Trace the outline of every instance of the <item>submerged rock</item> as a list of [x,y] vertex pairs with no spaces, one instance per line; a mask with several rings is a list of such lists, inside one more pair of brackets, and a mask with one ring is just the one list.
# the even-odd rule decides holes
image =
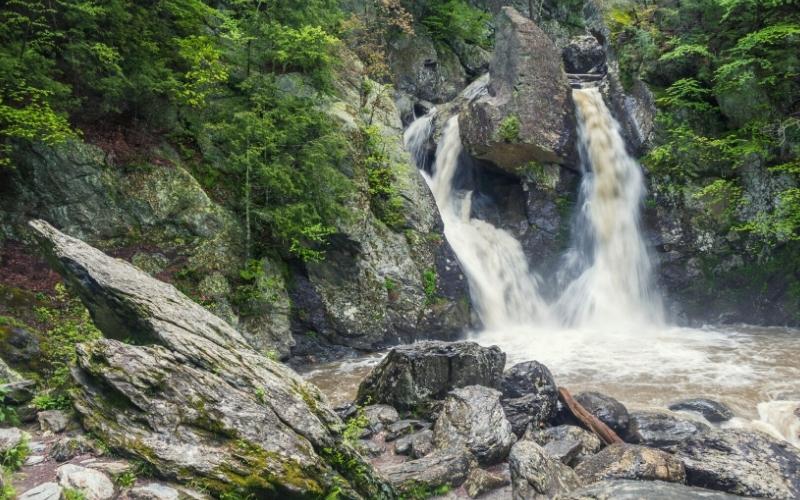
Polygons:
[[784,499],[792,499],[800,497],[800,450],[786,442],[778,440],[764,434],[733,429],[721,430],[713,429],[680,443],[677,447],[676,456],[682,460],[685,466],[688,484],[724,491],[738,495]]
[[702,433],[709,430],[709,426],[703,423],[672,412],[664,411],[641,411],[630,414],[628,441],[673,452],[678,444]]
[[490,63],[490,81],[487,94],[473,101],[461,115],[461,137],[465,147],[474,157],[487,160],[512,173],[517,173],[530,162],[563,162],[569,153],[574,134],[573,114],[570,88],[564,71],[560,52],[547,35],[533,22],[511,7],[504,7],[496,18],[496,39],[494,53]]
[[542,447],[531,441],[523,440],[516,443],[512,448],[509,459],[514,500],[522,500],[551,498],[557,495],[567,493],[581,485],[580,480],[573,470],[559,461],[549,457]]
[[482,465],[490,465],[505,459],[516,439],[512,432],[511,424],[507,421],[499,400],[500,393],[496,390],[481,386],[468,386],[452,391],[446,400],[434,428],[433,439],[436,447],[442,449],[462,446],[469,450]]
[[503,395],[502,402],[503,408],[515,434],[519,436],[525,431],[529,424],[540,428],[553,417],[557,410],[558,396],[557,387],[553,378],[547,367],[536,361],[529,361],[514,365],[504,373],[501,388]]
[[696,398],[678,401],[670,404],[668,408],[673,411],[690,411],[701,415],[710,422],[717,423],[727,421],[734,417],[733,411],[725,404],[706,398]]
[[731,495],[725,493],[694,487],[687,486],[682,484],[657,481],[610,480],[597,482],[574,491],[568,495],[556,497],[560,500],[640,500],[644,499],[651,500],[735,500],[743,497]]
[[582,392],[574,396],[574,399],[596,417],[609,427],[621,437],[623,437],[627,434],[629,423],[629,413],[624,405],[612,397],[596,392]]
[[485,348],[473,342],[458,342],[450,343],[434,341],[423,341],[415,344],[396,347],[376,366],[359,386],[357,401],[388,404],[400,410],[414,410],[427,408],[433,400],[443,400],[452,389],[471,385],[480,385],[491,387],[499,387],[506,356],[496,346]]
[[588,483],[611,479],[659,480],[669,482],[684,482],[686,478],[684,467],[680,460],[672,455],[663,451],[636,445],[622,444],[616,444],[608,447],[596,454],[583,458],[574,470],[584,482]]
[[75,376],[79,388],[74,395],[74,403],[86,428],[101,437],[109,447],[149,462],[162,475],[183,482],[193,482],[218,493],[243,484],[243,494],[322,495],[337,489],[350,496],[376,497],[390,491],[370,466],[341,437],[342,422],[316,389],[288,368],[253,351],[238,332],[167,284],[160,282],[125,262],[112,258],[78,240],[62,234],[41,220],[30,223],[50,262],[81,297],[97,325],[108,337],[135,339],[139,345],[131,345],[109,338],[77,345],[78,365]]

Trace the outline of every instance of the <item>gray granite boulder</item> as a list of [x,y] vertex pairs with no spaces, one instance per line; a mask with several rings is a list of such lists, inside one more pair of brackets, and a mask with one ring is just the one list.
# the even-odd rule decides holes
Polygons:
[[451,391],[445,402],[434,427],[433,438],[436,448],[445,449],[451,447],[464,447],[470,451],[482,465],[489,465],[505,460],[516,438],[500,404],[500,393],[496,390],[481,386],[468,386]]
[[490,65],[490,81],[487,94],[473,101],[461,115],[461,138],[467,151],[475,157],[489,161],[508,172],[517,173],[530,162],[564,162],[569,154],[574,136],[573,112],[570,87],[564,71],[560,52],[547,35],[533,22],[511,7],[504,7],[495,19],[496,39],[494,52]]
[[[161,475],[182,482],[192,482],[219,493],[234,485],[246,485],[244,493],[259,495],[269,490],[279,495],[323,495],[338,489],[350,496],[378,497],[392,490],[342,437],[342,422],[316,389],[290,369],[256,352],[237,331],[166,283],[157,280],[124,261],[113,258],[39,220],[30,224],[48,260],[87,306],[95,323],[108,338],[77,345],[78,369],[73,373],[78,386],[73,401],[86,429],[98,435],[111,448],[150,463]],[[137,345],[133,345],[115,339],[133,339]]]
[[473,342],[455,342],[423,341],[415,344],[396,347],[376,366],[359,386],[357,401],[388,404],[400,410],[410,410],[423,409],[435,400],[443,400],[452,389],[472,385],[480,385],[491,387],[499,387],[506,356],[498,347],[483,347]]

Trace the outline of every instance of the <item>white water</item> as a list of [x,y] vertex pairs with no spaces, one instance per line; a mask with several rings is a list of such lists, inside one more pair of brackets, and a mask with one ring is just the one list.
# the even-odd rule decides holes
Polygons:
[[[489,328],[501,328],[510,323],[519,324],[546,319],[547,307],[539,294],[537,277],[530,271],[520,243],[511,234],[484,221],[470,217],[471,192],[458,192],[453,186],[462,150],[457,117],[452,117],[447,123],[437,150],[432,176],[425,176],[432,191],[444,223],[445,235],[453,249],[468,279],[472,301],[485,326]],[[410,137],[406,143],[410,145],[419,144]],[[411,149],[412,153],[418,156],[417,152]]]
[[639,222],[640,209],[645,192],[643,175],[637,162],[628,155],[618,125],[609,112],[597,88],[573,90],[579,124],[578,130],[583,178],[574,229],[573,245],[566,255],[562,273],[568,276],[576,276],[565,288],[555,306],[558,316],[566,325],[652,325],[661,323],[661,304],[652,284],[652,267]]
[[[485,327],[471,336],[484,345],[498,344],[509,356],[508,364],[535,358],[549,366],[559,381],[577,389],[601,390],[635,406],[662,405],[679,397],[700,396],[717,398],[731,405],[742,417],[757,418],[758,426],[800,445],[796,420],[791,413],[799,404],[782,400],[799,398],[800,366],[793,360],[800,349],[800,331],[749,328],[695,329],[672,327],[664,322],[660,299],[652,284],[652,266],[638,220],[645,186],[639,165],[627,153],[619,129],[596,88],[573,91],[578,118],[583,177],[570,249],[565,253],[558,275],[558,298],[548,303],[541,297],[539,278],[530,271],[520,243],[508,232],[470,216],[471,193],[455,189],[462,149],[457,116],[449,120],[440,139],[431,177],[425,174],[444,221],[445,233],[468,279],[473,303]],[[421,151],[431,138],[433,114],[416,120],[406,132],[407,147],[418,161],[428,156]]]

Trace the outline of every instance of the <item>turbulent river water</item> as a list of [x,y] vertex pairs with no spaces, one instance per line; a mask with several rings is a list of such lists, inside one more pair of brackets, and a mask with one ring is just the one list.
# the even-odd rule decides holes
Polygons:
[[[471,216],[471,192],[457,189],[454,181],[461,166],[462,150],[457,115],[447,121],[438,144],[434,165],[426,165],[425,147],[431,136],[435,110],[415,121],[406,131],[406,144],[431,189],[444,222],[445,234],[468,280],[472,301],[484,327],[468,335],[483,345],[499,345],[508,356],[508,364],[534,359],[548,365],[559,384],[577,390],[596,390],[612,395],[633,408],[662,406],[678,398],[709,397],[728,403],[738,416],[730,425],[756,426],[800,445],[798,418],[792,414],[800,397],[800,330],[738,326],[687,328],[673,326],[663,316],[660,297],[653,283],[653,266],[639,225],[640,209],[645,189],[640,165],[628,155],[618,126],[596,88],[573,90],[579,125],[579,148],[583,175],[569,249],[564,254],[557,277],[558,292],[555,299],[546,300],[540,292],[541,280],[531,270],[520,243],[511,233]],[[352,398],[358,382],[380,358],[380,354],[319,367],[307,375],[338,403]]]

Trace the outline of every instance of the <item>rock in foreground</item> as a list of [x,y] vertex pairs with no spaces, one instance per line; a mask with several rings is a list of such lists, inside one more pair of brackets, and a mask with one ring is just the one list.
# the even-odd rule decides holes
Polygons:
[[511,424],[507,421],[499,400],[500,393],[496,390],[480,386],[469,386],[452,391],[447,398],[434,428],[433,440],[437,448],[444,449],[451,447],[466,447],[482,465],[494,464],[505,459],[516,439],[512,432]]
[[677,448],[676,456],[683,461],[686,469],[688,484],[746,496],[786,499],[800,498],[800,449],[761,433],[730,429],[725,430],[712,430],[681,443]]
[[341,420],[326,404],[315,387],[304,382],[294,371],[255,352],[232,327],[196,304],[168,284],[160,282],[127,263],[108,256],[78,240],[62,234],[44,221],[30,223],[50,262],[81,297],[97,325],[108,337],[135,339],[137,346],[108,338],[78,346],[78,369],[75,375],[79,388],[73,399],[86,427],[112,448],[151,463],[162,476],[182,482],[191,482],[217,493],[236,491],[244,496],[321,496],[337,490],[354,497],[378,497],[392,492],[358,454],[340,436]]
[[585,483],[589,483],[611,479],[659,480],[669,482],[684,482],[686,478],[684,467],[680,460],[672,455],[663,451],[636,445],[616,444],[606,448],[597,454],[587,457],[580,462],[575,470]]
[[537,361],[529,361],[514,365],[504,373],[501,388],[503,395],[502,404],[507,417],[513,428],[514,433],[519,436],[527,429],[530,424],[536,427],[543,427],[555,414],[557,409],[558,393],[556,384],[548,368]]
[[695,500],[734,500],[742,497],[700,488],[686,486],[681,484],[658,481],[611,480],[598,482],[571,492],[569,495],[556,497],[560,500]]
[[400,410],[421,410],[433,400],[443,400],[452,389],[471,385],[480,385],[488,387],[498,387],[505,363],[505,354],[496,346],[485,348],[473,342],[453,342],[424,341],[415,344],[396,347],[377,365],[359,387],[357,398],[359,402],[381,403],[390,405]]
[[549,457],[543,448],[532,441],[523,440],[514,444],[509,457],[509,462],[511,473],[514,500],[522,500],[548,498],[567,493],[581,485],[580,480],[573,470],[559,461]]

